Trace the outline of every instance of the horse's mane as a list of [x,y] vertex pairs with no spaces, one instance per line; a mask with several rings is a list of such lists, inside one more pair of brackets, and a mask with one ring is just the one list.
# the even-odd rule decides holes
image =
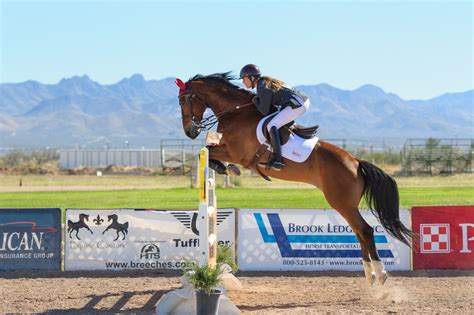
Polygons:
[[188,80],[188,82],[197,81],[204,81],[208,82],[212,84],[213,83],[222,84],[228,87],[233,91],[239,92],[250,98],[254,96],[254,93],[248,90],[242,88],[232,83],[231,80],[237,80],[238,78],[233,75],[232,70],[227,72],[210,74],[211,75],[204,75],[198,74]]

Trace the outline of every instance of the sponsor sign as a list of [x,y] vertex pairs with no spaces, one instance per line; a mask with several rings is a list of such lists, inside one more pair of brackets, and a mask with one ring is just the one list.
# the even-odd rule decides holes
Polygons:
[[[199,248],[198,211],[153,210],[131,209],[66,209],[65,252],[65,270],[103,270],[110,269],[114,270],[129,269],[180,269],[184,267],[186,259],[197,260]],[[235,209],[218,209],[218,242],[224,244],[235,244]]]
[[427,207],[416,207],[412,208],[412,222],[414,231],[418,236],[414,245],[413,260],[413,269],[474,269],[474,206],[429,206]]
[[60,270],[61,266],[61,209],[0,209],[0,270],[40,269],[45,270]]
[[[360,247],[358,240],[349,225],[335,210],[309,209],[239,209],[239,219],[238,262],[240,270],[363,270]],[[387,234],[384,229],[370,211],[361,211],[363,218],[374,228],[375,240],[379,255],[384,263],[387,270],[410,270],[410,248]],[[409,228],[409,213],[408,209],[402,209],[400,215],[402,222]]]

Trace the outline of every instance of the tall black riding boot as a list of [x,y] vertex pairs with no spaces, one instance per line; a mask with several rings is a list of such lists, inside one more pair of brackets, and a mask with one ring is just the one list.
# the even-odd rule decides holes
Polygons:
[[273,151],[271,158],[272,159],[268,162],[267,167],[271,168],[278,171],[282,169],[285,166],[282,161],[281,150],[281,144],[279,134],[277,127],[273,126],[270,130],[270,138]]

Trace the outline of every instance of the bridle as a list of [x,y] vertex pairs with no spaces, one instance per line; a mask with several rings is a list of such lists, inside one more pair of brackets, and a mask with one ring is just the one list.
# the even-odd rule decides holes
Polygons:
[[[188,89],[182,93],[181,90],[178,97],[180,106],[188,106],[191,118],[192,127],[198,129],[209,129],[217,123],[217,117],[214,122],[213,120],[210,126],[211,116],[206,118],[200,118],[194,115],[193,108],[193,102],[190,100],[196,100],[207,108],[209,107],[207,103],[203,101],[195,94],[189,89]],[[182,105],[181,100],[184,97],[184,102]]]
[[[197,94],[193,92],[189,85],[185,84],[181,85],[178,81],[183,82],[177,78],[176,84],[180,87],[179,95],[178,97],[180,106],[188,106],[190,111],[192,127],[198,129],[203,129],[208,130],[212,128],[215,124],[219,122],[219,118],[223,117],[225,115],[240,109],[253,105],[253,102],[249,102],[244,104],[237,104],[235,107],[216,113],[204,118],[199,118],[193,114],[193,99],[200,103],[206,108],[211,108],[207,102],[207,101],[201,99]],[[184,98],[184,102],[182,104],[181,99]]]

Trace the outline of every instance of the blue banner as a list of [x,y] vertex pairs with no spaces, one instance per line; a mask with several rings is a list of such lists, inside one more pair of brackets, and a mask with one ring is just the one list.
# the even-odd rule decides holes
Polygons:
[[0,270],[10,270],[29,269],[36,270],[40,269],[45,270],[61,270],[61,209],[55,208],[53,209],[0,209]]

